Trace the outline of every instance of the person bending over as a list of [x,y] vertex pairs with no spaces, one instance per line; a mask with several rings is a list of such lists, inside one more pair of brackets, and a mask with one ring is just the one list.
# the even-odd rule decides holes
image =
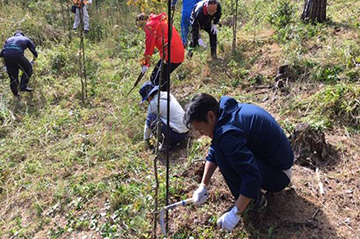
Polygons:
[[206,160],[204,173],[199,188],[194,192],[193,197],[195,204],[205,203],[207,196],[207,186],[216,168],[218,167],[236,201],[232,209],[220,217],[217,222],[221,228],[232,231],[241,218],[241,214],[248,206],[250,202],[257,207],[266,206],[267,202],[260,189],[272,192],[277,192],[282,190],[290,183],[292,167],[294,162],[294,155],[289,141],[281,128],[274,118],[265,110],[255,105],[239,103],[233,98],[224,95],[219,102],[211,95],[202,93],[194,96],[188,106],[184,119],[187,126],[191,126],[202,135],[210,136],[212,142]]

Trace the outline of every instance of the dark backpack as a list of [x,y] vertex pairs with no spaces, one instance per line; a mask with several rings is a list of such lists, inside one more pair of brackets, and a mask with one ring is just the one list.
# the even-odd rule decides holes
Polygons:
[[71,7],[71,11],[74,13],[76,13],[76,7],[77,9],[76,5],[74,5]]

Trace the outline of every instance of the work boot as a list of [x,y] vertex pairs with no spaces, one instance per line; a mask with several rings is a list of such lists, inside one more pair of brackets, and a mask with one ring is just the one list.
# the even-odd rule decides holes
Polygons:
[[90,30],[84,30],[84,32],[86,35],[89,31]]
[[217,60],[218,58],[216,54],[211,54],[212,61],[213,60]]
[[216,48],[212,48],[211,51],[211,58],[214,60],[219,59],[217,57]]
[[33,89],[29,87],[24,88],[26,89],[21,89],[21,91],[24,91],[29,92],[33,91]]

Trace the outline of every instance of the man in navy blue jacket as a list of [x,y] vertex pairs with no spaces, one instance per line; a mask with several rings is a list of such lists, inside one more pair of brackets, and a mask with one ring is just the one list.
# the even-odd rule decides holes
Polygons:
[[[28,37],[24,36],[23,32],[18,30],[13,36],[9,38],[5,41],[5,45],[0,53],[0,57],[4,57],[5,63],[10,80],[10,86],[13,94],[18,97],[18,88],[19,82],[18,77],[20,68],[23,72],[20,84],[20,91],[32,91],[32,89],[26,86],[28,83],[33,71],[32,66],[38,56],[38,54],[33,43]],[[33,61],[29,62],[24,55],[24,51],[28,48],[32,52],[33,56]]]
[[232,209],[220,217],[217,223],[224,229],[231,231],[240,220],[240,215],[246,208],[252,199],[256,203],[266,200],[261,193],[261,189],[273,192],[277,192],[283,190],[290,182],[291,174],[291,170],[294,160],[293,152],[289,141],[277,122],[267,111],[255,105],[238,103],[235,99],[225,96],[221,98],[219,103],[215,98],[210,95],[202,93],[197,95],[193,98],[188,106],[185,116],[185,121],[188,127],[191,126],[201,134],[211,137],[212,143],[206,161],[204,173],[201,184],[194,194],[193,197],[195,204],[205,203],[207,196],[207,186],[216,168],[219,168],[231,192],[237,201]]
[[212,58],[217,59],[216,47],[217,49],[217,35],[218,31],[216,26],[219,22],[221,15],[221,7],[220,3],[216,0],[204,0],[197,3],[194,7],[192,11],[190,20],[191,28],[191,39],[188,56],[191,57],[192,55],[192,51],[195,47],[199,45],[205,47],[203,40],[200,37],[199,31],[202,29],[206,31],[209,34],[211,50],[211,54]]

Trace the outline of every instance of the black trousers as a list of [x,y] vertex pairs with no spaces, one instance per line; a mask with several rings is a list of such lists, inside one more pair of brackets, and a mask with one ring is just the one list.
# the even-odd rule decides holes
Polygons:
[[19,69],[23,71],[20,84],[20,91],[24,91],[26,88],[33,71],[32,67],[29,61],[21,54],[8,54],[4,56],[5,62],[5,63],[10,80],[10,87],[12,92],[16,97],[18,94],[18,90],[19,82],[18,78],[19,74]]
[[217,38],[217,34],[213,34],[211,31],[211,25],[208,25],[204,26],[200,25],[200,26],[191,28],[191,38],[190,47],[194,47],[198,46],[199,32],[202,29],[206,31],[208,33],[210,40],[211,54],[213,55],[215,54],[216,56]]
[[[150,77],[150,81],[155,85],[159,85],[161,70],[161,66],[162,60],[160,59],[152,72]],[[168,64],[165,63],[164,65],[164,69],[162,75],[162,83],[159,87],[161,91],[167,91],[168,79],[167,77],[168,73]],[[171,73],[182,63],[170,63],[170,73]]]

